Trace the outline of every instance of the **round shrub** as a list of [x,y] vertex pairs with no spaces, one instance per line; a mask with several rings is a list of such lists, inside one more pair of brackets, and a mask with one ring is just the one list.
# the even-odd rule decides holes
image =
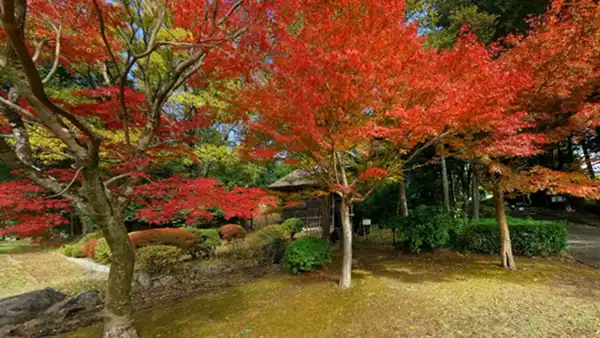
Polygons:
[[249,245],[257,247],[263,247],[269,243],[273,238],[287,238],[289,235],[289,229],[282,225],[276,224],[272,224],[251,232],[246,236],[245,240]]
[[94,252],[94,261],[95,261],[101,264],[107,264],[111,262],[112,258],[111,250],[110,249],[106,241],[106,239],[102,238],[97,241]]
[[198,237],[194,233],[182,228],[160,228],[156,229],[150,229],[129,234],[130,239],[134,247],[137,248],[150,245],[171,245],[183,249],[188,249],[196,243]]
[[295,234],[302,232],[304,226],[304,222],[301,219],[297,218],[289,218],[284,221],[282,225],[286,228],[287,228],[290,233],[292,238],[293,238]]
[[62,246],[59,250],[60,253],[66,256],[78,258],[85,257],[84,251],[80,245],[75,244],[73,245],[68,245]]
[[137,258],[136,261],[138,269],[147,273],[151,276],[158,276],[171,273],[179,264],[182,250],[178,247],[166,245],[150,245],[141,248],[136,251]]
[[95,249],[98,239],[94,238],[92,238],[90,239],[84,243],[83,248],[84,255],[87,257],[92,258],[94,257]]
[[245,229],[239,225],[235,224],[228,224],[221,226],[219,229],[221,236],[224,240],[229,240],[237,238],[243,238],[246,233]]
[[436,249],[445,245],[449,242],[450,234],[460,224],[453,217],[438,207],[425,206],[421,206],[409,212],[409,217],[397,218],[392,222],[391,226],[397,228],[397,238],[401,244],[411,252],[418,253],[424,250]]
[[320,266],[324,264],[330,264],[332,260],[330,248],[325,240],[318,238],[305,237],[294,241],[286,250],[283,258],[284,266],[287,269],[293,274],[298,274],[301,272],[311,272],[316,270]]
[[189,253],[194,257],[209,257],[214,253],[216,248],[221,244],[219,229],[202,229],[187,227],[184,229],[196,235],[196,241],[193,246],[188,249]]
[[98,239],[103,238],[103,235],[101,231],[99,230],[97,231],[96,231],[88,233],[81,238],[78,242],[78,244],[83,245],[87,242],[92,239]]

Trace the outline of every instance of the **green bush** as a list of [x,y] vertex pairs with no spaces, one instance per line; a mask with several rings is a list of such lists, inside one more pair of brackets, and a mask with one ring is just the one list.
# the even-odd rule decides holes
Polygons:
[[267,245],[273,238],[287,238],[289,235],[289,230],[285,226],[277,224],[272,224],[251,232],[246,236],[245,240],[250,246],[259,247],[263,247]]
[[460,223],[442,209],[438,207],[426,206],[422,206],[410,211],[408,217],[392,219],[390,226],[397,229],[396,235],[399,243],[412,252],[418,253],[424,250],[429,250],[438,248],[447,244],[452,233],[458,228]]
[[283,260],[284,262],[284,267],[289,270],[293,274],[298,274],[303,271],[310,272],[315,271],[320,266],[324,264],[330,264],[332,260],[330,249],[327,242],[322,239],[318,238],[305,237],[295,241],[286,249]]
[[94,252],[94,261],[95,261],[101,264],[107,264],[111,262],[112,258],[111,250],[110,249],[106,241],[106,239],[102,238],[97,241]]
[[[531,256],[542,255],[548,255],[564,251],[567,247],[567,236],[566,223],[562,222],[544,221],[540,221],[529,219],[509,218],[507,220],[509,227],[512,249],[515,254]],[[475,221],[465,228],[459,235],[456,240],[455,247],[460,250],[493,254],[498,253],[500,248],[499,233],[499,229],[495,218],[488,218]]]
[[271,263],[275,264],[279,264],[282,260],[284,256],[287,247],[287,243],[286,239],[280,236],[275,236],[277,237],[272,237],[269,241],[266,246],[265,252],[267,256]]
[[178,247],[165,245],[149,245],[141,248],[136,251],[137,258],[136,261],[138,269],[147,273],[152,276],[158,276],[171,273],[179,264],[182,250]]
[[302,232],[304,226],[304,222],[300,219],[298,218],[288,218],[290,219],[286,219],[283,223],[283,227],[287,228],[288,230],[292,235],[298,233]]
[[81,258],[86,256],[83,250],[82,246],[75,244],[73,245],[68,245],[62,246],[59,250],[60,253],[66,256],[71,257]]
[[96,231],[88,233],[81,238],[77,243],[81,245],[83,245],[87,242],[92,239],[98,239],[103,238],[103,235],[101,231],[99,230],[97,231]]
[[210,229],[201,229],[190,227],[186,227],[185,230],[195,234],[197,238],[194,244],[189,250],[190,254],[194,257],[208,257],[212,255],[217,247],[221,244],[219,229],[214,228]]

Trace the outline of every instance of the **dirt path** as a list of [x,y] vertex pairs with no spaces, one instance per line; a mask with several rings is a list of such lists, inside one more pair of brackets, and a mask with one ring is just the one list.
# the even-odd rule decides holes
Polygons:
[[600,268],[600,227],[591,226],[587,225],[569,222],[567,228],[568,228],[569,240],[568,252],[579,261],[585,264],[599,268]]

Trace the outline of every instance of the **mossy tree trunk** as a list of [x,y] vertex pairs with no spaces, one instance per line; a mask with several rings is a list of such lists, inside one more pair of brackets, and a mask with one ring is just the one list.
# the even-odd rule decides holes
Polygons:
[[103,234],[111,250],[112,258],[105,300],[104,317],[105,319],[104,332],[104,338],[135,338],[139,336],[133,326],[132,315],[131,292],[135,260],[135,254],[124,223],[123,208],[119,208],[111,204],[99,175],[99,169],[84,169],[84,182],[83,186],[86,199],[84,203],[87,210],[97,224],[101,225]]
[[497,223],[499,227],[500,245],[500,253],[502,265],[506,270],[516,270],[516,266],[513,255],[509,229],[505,213],[504,198],[504,193],[499,182],[495,182],[494,189],[495,208],[496,212]]

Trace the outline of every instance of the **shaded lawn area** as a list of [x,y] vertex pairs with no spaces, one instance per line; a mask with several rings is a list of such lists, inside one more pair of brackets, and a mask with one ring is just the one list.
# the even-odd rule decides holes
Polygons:
[[[0,298],[7,297],[30,291],[42,289],[51,286],[70,294],[78,291],[79,283],[87,280],[85,277],[85,270],[77,264],[70,262],[59,255],[49,251],[41,252],[0,254]],[[20,249],[15,252],[22,252]]]
[[[554,259],[518,258],[519,271],[513,273],[505,272],[500,268],[496,257],[477,255],[463,255],[445,251],[417,256],[402,256],[395,252],[370,249],[358,249],[355,256],[356,262],[353,272],[354,284],[352,290],[340,291],[336,287],[339,255],[334,264],[316,273],[295,277],[282,272],[275,272],[252,281],[167,305],[138,312],[135,317],[136,325],[143,337],[397,337],[510,337],[594,337],[600,335],[600,270]],[[98,325],[67,334],[61,337],[100,337],[102,328]]]

